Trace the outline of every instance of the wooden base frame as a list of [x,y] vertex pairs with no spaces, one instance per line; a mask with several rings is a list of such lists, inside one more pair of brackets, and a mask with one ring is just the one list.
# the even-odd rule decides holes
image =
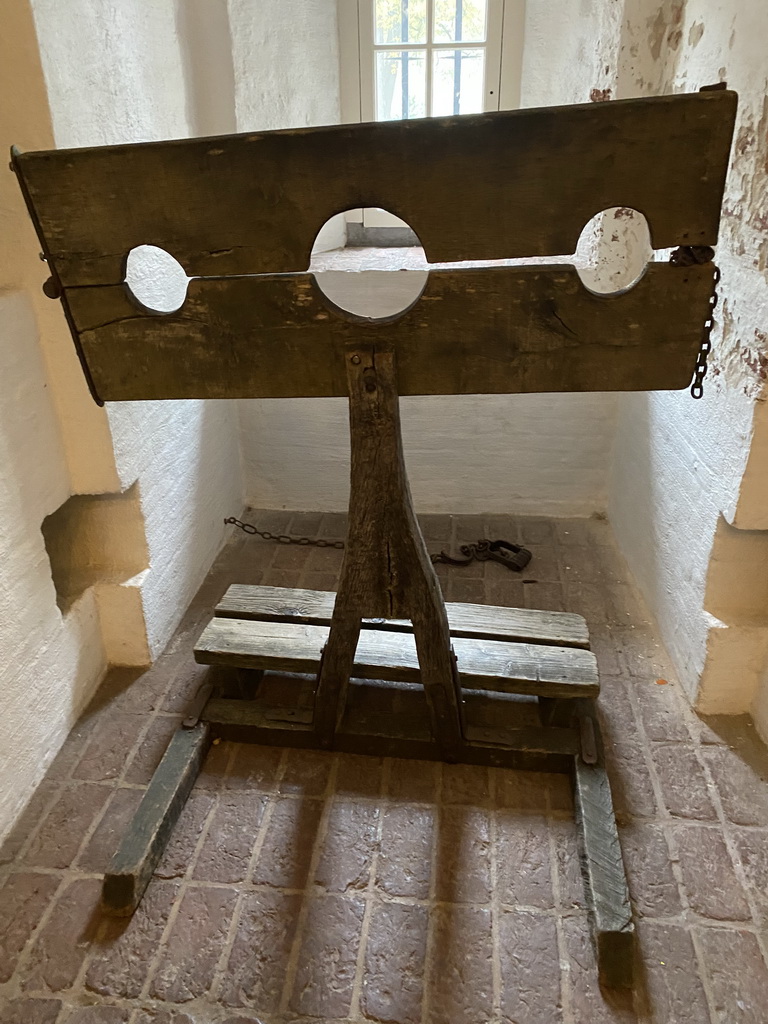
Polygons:
[[[584,622],[579,616],[445,604],[414,513],[403,459],[393,352],[370,345],[353,345],[346,350],[352,448],[349,530],[338,595],[260,587],[231,588],[195,648],[198,662],[227,666],[236,673],[238,698],[211,696],[196,723],[193,715],[175,735],[104,881],[103,906],[114,915],[130,914],[139,901],[194,780],[211,736],[270,745],[328,749],[371,755],[464,762],[505,768],[568,772],[572,775],[585,874],[594,923],[600,978],[607,987],[631,987],[633,970],[633,922],[594,701],[599,686]],[[538,697],[541,724],[535,727],[518,725],[520,693]],[[264,671],[311,674],[304,682],[294,674],[261,678]]]

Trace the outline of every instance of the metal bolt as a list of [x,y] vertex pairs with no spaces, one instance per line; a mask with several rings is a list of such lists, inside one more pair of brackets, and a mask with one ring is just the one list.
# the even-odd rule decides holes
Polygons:
[[356,365],[360,364],[361,360],[360,356],[355,354],[351,358],[351,362],[355,365]]

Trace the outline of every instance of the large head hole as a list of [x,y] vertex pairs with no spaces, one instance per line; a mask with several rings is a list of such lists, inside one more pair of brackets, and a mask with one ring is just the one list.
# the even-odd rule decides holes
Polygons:
[[[385,210],[362,210],[362,221],[359,211],[348,211],[341,222],[333,217],[320,229],[316,238],[309,269],[314,275],[320,290],[333,305],[353,316],[385,320],[394,318],[408,310],[420,297],[427,283],[428,273],[420,241],[409,226]],[[332,228],[341,224],[342,232],[332,236]],[[334,249],[328,246],[335,241]]]
[[574,262],[582,282],[590,291],[602,295],[614,294],[632,288],[642,276],[653,251],[651,245],[649,228],[645,215],[629,207],[614,207],[596,214],[585,226],[581,233],[574,258]]
[[176,312],[185,302],[189,278],[180,263],[170,254],[161,248],[148,244],[135,247],[129,252],[126,263],[125,283],[130,293],[139,306],[151,312],[160,313]]

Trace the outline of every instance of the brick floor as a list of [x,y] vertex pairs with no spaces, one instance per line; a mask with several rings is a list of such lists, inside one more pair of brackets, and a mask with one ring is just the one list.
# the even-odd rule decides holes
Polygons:
[[[208,672],[194,663],[190,649],[211,608],[231,581],[333,588],[341,559],[339,551],[285,548],[237,534],[222,553],[168,649],[149,672],[112,671],[0,851],[0,1024],[307,1024],[311,1021],[459,1024],[727,1024],[768,1021],[768,757],[746,718],[702,720],[691,712],[613,544],[609,527],[602,521],[426,516],[423,529],[432,550],[486,534],[526,543],[535,555],[522,578],[492,563],[459,569],[437,567],[448,598],[580,612],[587,617],[601,668],[600,708],[639,938],[640,985],[630,1001],[607,998],[598,988],[566,777],[222,744],[213,748],[140,908],[128,922],[105,919],[98,911],[99,878],[176,724]],[[250,517],[273,532],[340,536],[342,516],[265,512]]]

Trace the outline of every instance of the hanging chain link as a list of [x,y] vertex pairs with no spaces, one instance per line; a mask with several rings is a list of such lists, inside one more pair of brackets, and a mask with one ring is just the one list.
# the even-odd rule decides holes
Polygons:
[[343,541],[333,541],[322,539],[315,539],[307,537],[294,537],[284,534],[274,534],[266,530],[260,530],[252,524],[245,523],[234,517],[229,517],[224,520],[225,524],[235,526],[247,534],[259,536],[266,540],[272,540],[282,544],[289,544],[303,546],[314,546],[320,548],[344,549],[345,545]]
[[[703,395],[703,382],[708,370],[708,357],[712,349],[711,336],[715,323],[714,311],[719,301],[717,289],[720,279],[720,269],[715,265],[714,270],[713,287],[709,302],[710,308],[704,324],[702,339],[695,366],[690,390],[691,396],[695,399],[701,399]],[[696,264],[705,264],[711,262],[714,257],[714,249],[708,246],[680,246],[672,252],[669,263],[680,266],[690,266]]]
[[[441,563],[460,566],[467,565],[474,560],[483,561],[495,561],[515,571],[522,571],[531,559],[531,552],[523,547],[503,540],[491,541],[481,539],[477,543],[460,546],[460,557],[452,556],[443,551],[431,554],[430,558],[433,564]],[[288,545],[311,546],[322,548],[345,549],[345,542],[305,537],[295,537],[284,534],[274,534],[233,517],[229,517],[224,520],[225,525],[233,525],[247,534],[259,536],[264,539]]]

